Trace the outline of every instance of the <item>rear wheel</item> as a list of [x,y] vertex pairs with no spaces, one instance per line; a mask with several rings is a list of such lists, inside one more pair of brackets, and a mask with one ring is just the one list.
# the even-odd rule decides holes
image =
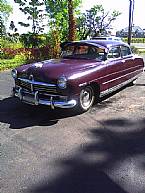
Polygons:
[[94,91],[92,87],[93,86],[86,86],[86,87],[82,89],[79,96],[78,105],[78,110],[82,112],[84,112],[90,109],[90,108],[93,104],[95,99]]

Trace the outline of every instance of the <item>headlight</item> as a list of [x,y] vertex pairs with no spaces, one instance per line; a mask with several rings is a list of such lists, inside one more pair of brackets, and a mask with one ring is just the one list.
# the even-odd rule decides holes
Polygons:
[[65,76],[61,76],[58,80],[57,83],[59,88],[61,89],[65,89],[67,86],[67,80]]
[[14,68],[11,72],[12,77],[15,79],[17,78],[17,70],[15,69]]

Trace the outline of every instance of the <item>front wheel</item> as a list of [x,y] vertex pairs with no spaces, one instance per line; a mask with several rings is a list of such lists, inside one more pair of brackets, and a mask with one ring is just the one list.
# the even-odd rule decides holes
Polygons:
[[90,109],[90,108],[93,104],[95,99],[94,91],[92,87],[91,86],[87,86],[81,90],[78,101],[78,109],[80,112],[84,112]]

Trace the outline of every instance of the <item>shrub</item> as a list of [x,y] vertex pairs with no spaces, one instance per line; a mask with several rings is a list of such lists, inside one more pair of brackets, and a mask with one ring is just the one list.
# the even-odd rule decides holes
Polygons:
[[[131,43],[145,43],[145,38],[131,38]],[[128,42],[128,38],[123,38],[124,43],[125,42]]]
[[0,49],[5,48],[9,48],[16,49],[24,47],[23,46],[23,45],[20,41],[14,42],[10,39],[8,39],[0,38]]
[[14,68],[17,66],[21,65],[26,63],[26,59],[24,55],[20,54],[21,55],[17,55],[12,59],[3,59],[1,60],[0,58],[0,71],[7,69]]
[[16,49],[8,48],[4,48],[0,50],[0,58],[3,59],[12,59],[17,55],[24,55],[28,62],[37,61],[38,61],[51,58],[54,53],[53,53],[51,48],[49,47],[51,46],[44,46],[46,47],[38,48],[22,48]]
[[139,53],[139,49],[134,46],[131,46],[131,49],[134,54],[138,54]]
[[60,53],[60,49],[61,37],[59,31],[60,30],[55,29],[51,29],[49,33],[47,38],[48,38],[49,43],[50,47],[50,54],[51,58],[58,58]]
[[39,35],[41,34],[26,33],[28,34],[23,34],[20,36],[20,40],[23,44],[25,48],[38,48],[46,46],[48,42],[47,41],[47,35],[43,34]]

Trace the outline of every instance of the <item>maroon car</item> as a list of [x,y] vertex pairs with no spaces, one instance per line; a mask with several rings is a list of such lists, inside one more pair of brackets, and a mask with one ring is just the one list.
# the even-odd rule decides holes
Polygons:
[[116,90],[125,85],[132,82],[137,79],[141,72],[143,72],[144,64],[143,59],[136,55],[132,54],[130,47],[126,44],[121,41],[95,40],[83,40],[83,41],[63,43],[62,46],[62,53],[60,59],[53,59],[27,65],[23,65],[13,70],[12,71],[12,75],[15,81],[15,86],[13,89],[14,96],[18,97],[21,101],[30,104],[35,105],[39,105],[39,104],[51,106],[51,108],[59,107],[62,108],[71,108],[75,107],[82,111],[87,111],[91,107],[95,100],[111,92]]

